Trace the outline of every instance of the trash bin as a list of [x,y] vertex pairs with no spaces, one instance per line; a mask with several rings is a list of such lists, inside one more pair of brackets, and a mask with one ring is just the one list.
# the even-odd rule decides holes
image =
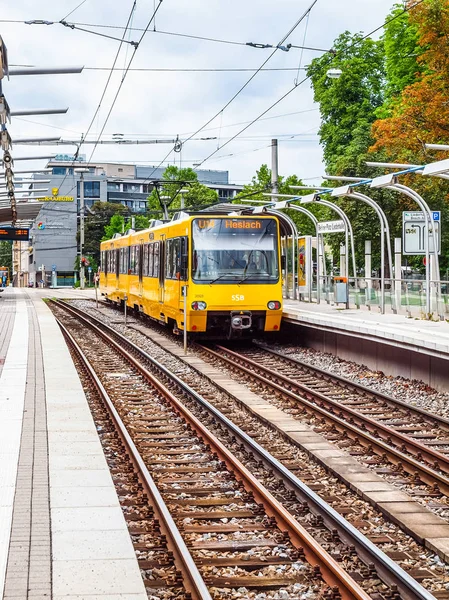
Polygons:
[[348,307],[349,305],[349,289],[348,278],[344,276],[334,276],[334,296],[336,304],[343,303]]

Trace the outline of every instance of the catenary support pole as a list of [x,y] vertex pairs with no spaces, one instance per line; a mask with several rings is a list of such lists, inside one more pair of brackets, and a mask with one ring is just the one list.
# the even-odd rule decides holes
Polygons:
[[278,180],[279,176],[278,171],[278,139],[272,139],[271,148],[272,146],[272,170],[271,174],[272,192],[276,194],[278,193]]

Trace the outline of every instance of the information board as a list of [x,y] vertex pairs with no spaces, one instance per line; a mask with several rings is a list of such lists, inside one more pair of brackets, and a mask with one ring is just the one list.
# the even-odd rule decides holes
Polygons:
[[0,240],[25,241],[29,241],[29,229],[24,228],[4,227],[0,227]]
[[[426,251],[426,246],[427,230],[425,217],[423,212],[419,211],[407,211],[403,213],[403,255],[425,255]],[[441,221],[441,215],[440,211],[432,211],[433,226],[429,233],[429,252],[433,253],[434,246],[433,239],[433,229],[434,227],[437,240],[438,253],[441,254],[441,237],[440,233]]]

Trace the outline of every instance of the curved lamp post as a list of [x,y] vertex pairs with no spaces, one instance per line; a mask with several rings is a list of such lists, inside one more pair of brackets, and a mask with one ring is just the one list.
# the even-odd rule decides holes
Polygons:
[[[339,187],[334,189],[331,194],[334,197],[343,197],[357,199],[363,202],[375,210],[380,222],[381,240],[381,313],[385,314],[385,238],[387,243],[387,250],[390,273],[392,277],[393,269],[390,233],[388,221],[384,212],[377,203],[368,196],[354,190],[350,185]],[[397,312],[392,299],[392,304],[393,312]]]

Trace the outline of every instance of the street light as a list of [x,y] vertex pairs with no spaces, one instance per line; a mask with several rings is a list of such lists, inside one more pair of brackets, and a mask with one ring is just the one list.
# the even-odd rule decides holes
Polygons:
[[84,173],[89,173],[89,168],[75,168],[74,171],[75,173],[80,174],[80,289],[85,289],[85,267],[83,259],[84,233],[84,219],[85,215],[84,190]]
[[329,78],[334,79],[339,79],[343,73],[341,69],[335,68],[331,68],[333,69],[329,69],[326,74]]

